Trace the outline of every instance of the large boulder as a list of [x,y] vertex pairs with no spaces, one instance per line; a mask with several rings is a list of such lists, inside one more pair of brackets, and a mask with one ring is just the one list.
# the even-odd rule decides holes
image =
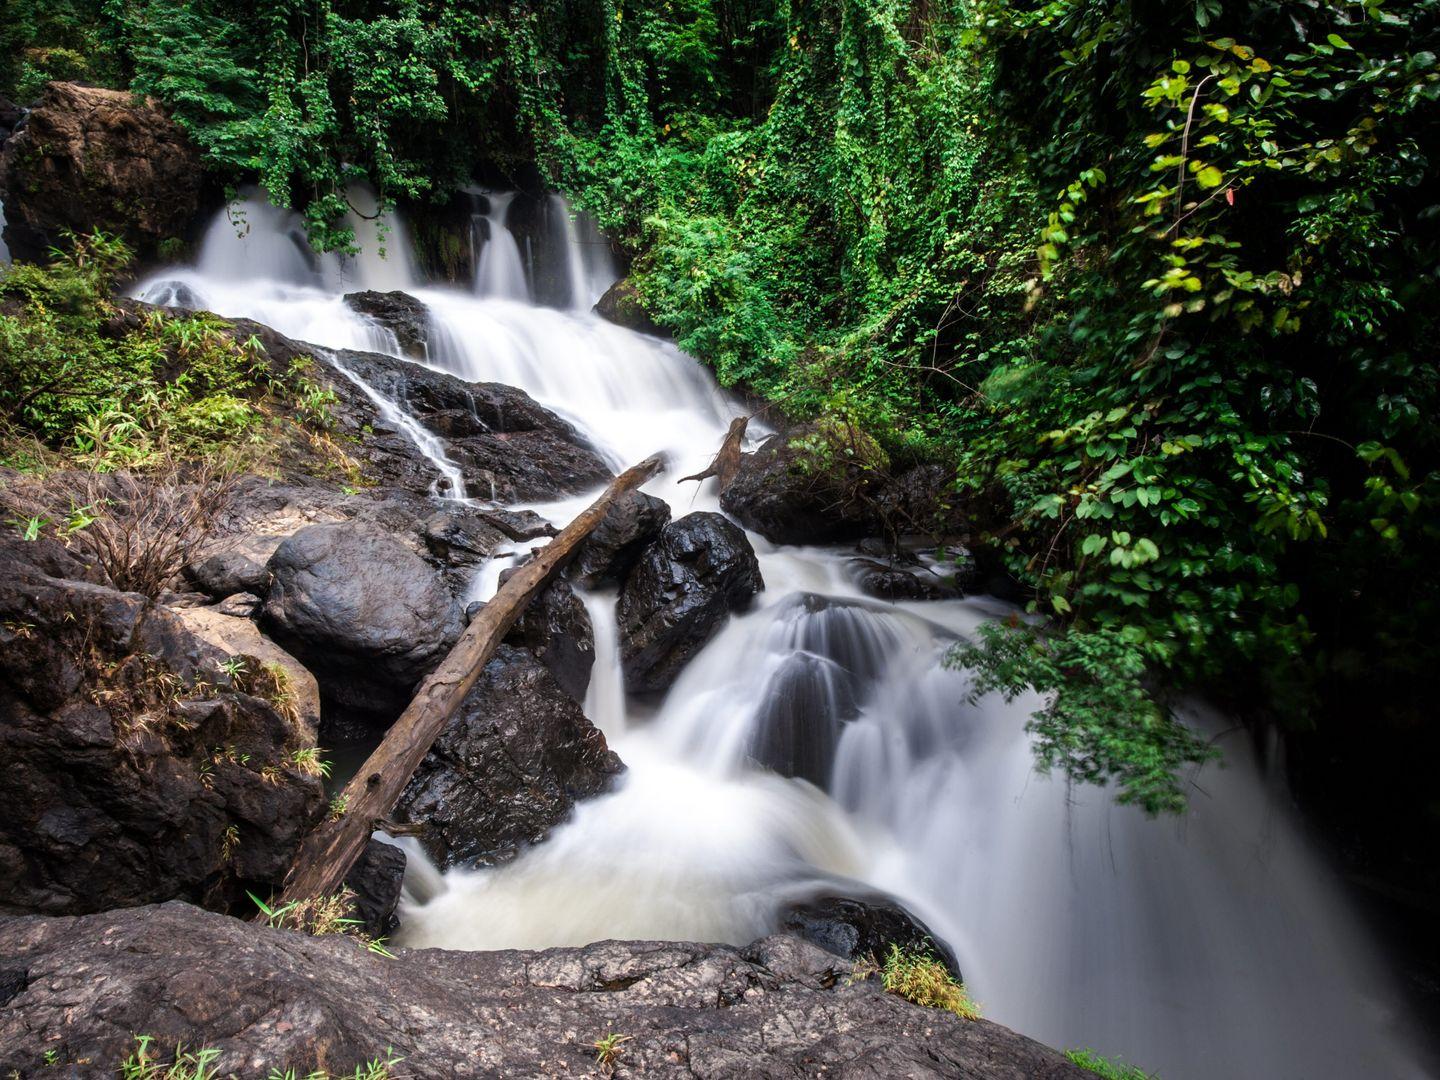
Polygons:
[[685,664],[717,633],[731,611],[743,609],[764,586],[756,556],[744,532],[720,514],[698,511],[667,525],[627,578],[617,605],[621,656],[627,690],[640,693],[662,691],[671,685]]
[[622,278],[614,283],[601,297],[594,306],[594,312],[602,318],[619,326],[641,333],[656,336],[666,336],[667,332],[656,323],[644,306],[638,290],[630,278]]
[[553,827],[567,819],[576,800],[605,791],[623,766],[574,700],[557,683],[549,670],[527,651],[502,644],[424,760],[397,804],[397,818],[416,824],[421,843],[440,867],[464,863],[496,864],[512,858],[523,846],[541,841]]
[[185,235],[200,209],[203,171],[199,153],[177,126],[150,99],[138,100],[132,93],[60,82],[47,83],[38,104],[29,112],[24,125],[6,142],[0,162],[0,190],[5,191],[6,241],[14,258],[41,259],[67,228],[81,234],[99,229],[122,237],[143,257],[153,257],[162,243]]
[[403,1059],[394,1074],[426,1078],[600,1076],[593,1043],[610,1034],[620,1035],[617,1074],[652,1077],[952,1077],[967,1080],[1094,1080],[1056,1052],[999,1025],[918,1007],[882,990],[875,979],[851,980],[850,963],[790,936],[766,938],[747,947],[666,942],[617,942],[534,952],[398,951],[398,961],[375,955],[343,935],[316,937],[249,924],[177,904],[70,919],[30,918],[0,922],[0,1072],[36,1077],[55,1075],[115,1075],[141,1032],[153,1037],[152,1052],[167,1054],[178,1044],[215,1049],[215,1075],[262,1076],[320,1068],[339,1077],[368,1062]]
[[862,467],[831,447],[829,451],[813,449],[831,442],[816,428],[768,437],[753,453],[743,455],[734,477],[721,493],[721,507],[744,524],[775,543],[814,544],[852,540],[878,533],[883,525],[875,500],[882,478],[880,471]]
[[405,545],[372,525],[350,522],[306,526],[280,544],[267,566],[272,581],[261,619],[266,631],[314,673],[325,696],[342,705],[374,713],[396,712],[409,702],[414,685],[450,650],[463,628],[460,608],[429,565]]
[[0,912],[80,913],[179,897],[221,908],[244,901],[247,888],[265,894],[281,882],[303,834],[324,808],[321,782],[294,766],[293,751],[313,745],[313,734],[269,684],[256,683],[227,662],[227,654],[190,631],[176,614],[134,595],[91,583],[53,577],[15,546],[0,549],[0,766],[7,783],[0,805]]
[[662,500],[641,491],[630,491],[616,499],[601,522],[583,543],[568,571],[583,588],[595,588],[622,583],[643,552],[659,535],[671,518],[670,507]]
[[345,294],[343,302],[352,309],[368,316],[378,325],[394,334],[401,352],[406,356],[419,360],[425,360],[429,338],[429,310],[422,302],[410,295],[400,291],[381,292],[367,291]]

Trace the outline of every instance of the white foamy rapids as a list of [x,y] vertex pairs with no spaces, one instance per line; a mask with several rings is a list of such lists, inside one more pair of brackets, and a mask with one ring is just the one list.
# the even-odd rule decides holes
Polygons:
[[[859,883],[896,894],[953,947],[987,1015],[1055,1046],[1090,1046],[1178,1080],[1236,1076],[1336,1078],[1422,1075],[1385,962],[1328,868],[1309,848],[1288,804],[1238,732],[1222,737],[1228,767],[1200,774],[1184,817],[1153,822],[1108,793],[1036,774],[1025,725],[1038,700],[968,702],[968,679],[938,663],[952,642],[1004,610],[990,600],[885,605],[860,597],[846,573],[846,552],[778,547],[752,536],[767,585],[751,611],[730,620],[658,705],[642,708],[624,696],[612,594],[586,595],[597,651],[586,710],[629,767],[610,794],[585,801],[548,839],[499,869],[435,871],[411,841],[402,943],[482,949],[576,944],[611,937],[747,941],[774,928],[782,904],[826,883],[842,891]],[[612,326],[583,311],[542,309],[516,299],[411,285],[434,315],[428,364],[464,378],[516,384],[576,424],[616,468],[663,449],[671,464],[646,490],[669,500],[676,515],[718,508],[713,486],[675,483],[709,463],[739,406],[720,392],[700,366],[668,344]],[[253,205],[245,238],[223,219],[211,230],[197,267],[158,274],[143,290],[191,289],[198,306],[257,319],[318,345],[395,350],[394,341],[340,303],[338,270],[297,247],[294,217]],[[584,220],[569,219],[564,274],[599,284]],[[472,584],[471,597],[488,598],[510,556],[489,562]],[[584,494],[534,507],[561,524],[591,500]],[[491,199],[489,236],[503,226],[503,200]],[[1219,732],[1220,721],[1197,713],[1200,729]]]

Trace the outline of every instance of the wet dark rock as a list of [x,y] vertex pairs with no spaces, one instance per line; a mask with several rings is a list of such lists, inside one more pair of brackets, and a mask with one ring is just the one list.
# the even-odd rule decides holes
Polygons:
[[606,791],[623,766],[598,730],[585,717],[576,701],[560,687],[548,669],[526,650],[502,644],[416,772],[397,806],[397,819],[417,824],[419,840],[440,867],[473,862],[491,865],[509,860],[523,847],[540,841],[569,815],[576,800]]
[[585,604],[566,581],[556,580],[546,587],[527,607],[506,639],[510,644],[529,649],[549,670],[561,687],[578,703],[583,704],[589,684],[595,657],[593,629]]
[[536,303],[556,307],[568,307],[572,301],[568,269],[565,210],[552,194],[542,189],[523,189],[516,192],[505,212],[503,227],[513,235],[521,253],[532,297]]
[[406,201],[401,208],[415,260],[425,279],[470,285],[474,281],[475,217],[484,212],[484,196],[471,191],[453,191],[444,202]]
[[0,912],[79,913],[179,897],[221,908],[243,901],[246,888],[265,893],[281,881],[303,833],[324,807],[320,781],[294,772],[288,756],[295,747],[313,744],[313,734],[240,686],[220,666],[228,654],[188,630],[181,615],[104,586],[51,577],[29,559],[31,545],[0,546],[0,768],[7,781],[0,807]]
[[506,539],[505,535],[491,524],[487,517],[467,507],[448,507],[429,515],[421,525],[421,534],[429,552],[444,565],[452,567],[473,567],[486,559]]
[[893,945],[908,953],[928,953],[943,962],[957,980],[963,978],[953,951],[921,921],[892,898],[876,894],[861,899],[845,896],[825,895],[799,902],[787,908],[782,918],[783,929],[832,953],[853,960],[871,960],[882,964]]
[[462,630],[460,608],[429,565],[401,543],[370,524],[352,523],[307,525],[281,543],[267,566],[272,582],[261,620],[267,632],[315,673],[325,697],[342,705],[379,713],[397,711],[409,702],[414,686],[448,651]]
[[863,685],[874,682],[886,668],[901,639],[895,618],[877,606],[862,602],[831,598],[805,592],[785,599],[782,617],[776,624],[782,636],[777,644],[834,661]]
[[605,518],[585,541],[570,567],[570,574],[586,589],[622,583],[638,560],[645,548],[655,540],[670,520],[671,512],[666,502],[643,492],[633,490],[618,498],[611,506]]
[[[455,377],[380,355],[347,351],[335,355],[336,362],[394,401],[445,440],[447,454],[462,468],[471,497],[507,502],[539,499],[584,491],[608,480],[611,472],[572,426],[541,406],[522,390],[494,383],[468,383]],[[369,424],[375,407],[368,399],[351,404],[353,388],[343,410],[352,415],[356,406]],[[397,476],[385,475],[386,482],[405,483],[410,467]],[[434,469],[426,462],[422,471],[433,477]]]
[[504,508],[486,508],[476,512],[479,517],[512,541],[522,542],[549,536],[555,536],[558,532],[554,525],[533,510],[515,510]]
[[730,612],[742,609],[764,587],[756,556],[744,532],[720,514],[698,511],[669,524],[645,551],[627,579],[617,605],[621,655],[627,690],[642,693],[668,689],[686,663],[719,631]]
[[351,916],[359,921],[357,929],[374,939],[387,938],[399,928],[399,921],[396,912],[400,900],[407,858],[404,851],[397,846],[371,838],[344,880],[344,885],[354,894]]
[[398,962],[374,955],[344,936],[315,937],[243,923],[177,903],[75,919],[29,918],[0,922],[0,953],[12,996],[0,1014],[0,1071],[47,1076],[47,1050],[67,1061],[87,1060],[96,1075],[112,1075],[133,1049],[135,1032],[149,1033],[158,1048],[213,1046],[217,1075],[261,1076],[322,1065],[334,1076],[393,1053],[405,1075],[432,1079],[598,1075],[593,1042],[609,1033],[623,1033],[618,1074],[650,1077],[948,1077],[960,1080],[1083,1080],[1086,1074],[1054,1051],[995,1024],[914,1006],[881,990],[875,979],[851,982],[848,962],[794,937],[768,937],[745,948],[670,942],[611,942],[539,952],[397,951]]
[[871,560],[856,559],[849,562],[849,568],[858,587],[869,596],[889,601],[910,600],[937,600],[960,596],[959,591],[934,572],[924,568],[911,570]]
[[0,161],[0,187],[5,193],[6,240],[14,258],[43,260],[51,246],[63,243],[64,229],[86,235],[98,229],[123,237],[142,258],[153,257],[163,242],[184,236],[200,208],[203,174],[199,152],[154,102],[122,91],[58,82],[47,83],[38,104],[27,114],[24,126],[6,141]]
[[629,278],[622,278],[614,283],[604,294],[594,306],[595,313],[612,323],[637,332],[657,336],[668,336],[667,332],[656,323],[646,309],[636,287]]
[[761,698],[762,704],[754,724],[750,755],[758,762],[783,775],[806,779],[825,790],[828,786],[843,724],[859,715],[852,674],[832,659],[803,651],[790,654],[768,681]]
[[721,492],[721,507],[744,524],[775,543],[817,544],[851,540],[879,533],[882,525],[873,497],[878,482],[847,467],[814,468],[809,455],[790,444],[807,433],[803,431],[771,436],[752,453],[742,455],[740,466],[730,484]]
[[380,292],[373,290],[344,294],[343,302],[352,309],[368,316],[377,324],[393,333],[403,355],[422,361],[426,357],[429,338],[429,310],[421,301],[406,293],[400,291]]

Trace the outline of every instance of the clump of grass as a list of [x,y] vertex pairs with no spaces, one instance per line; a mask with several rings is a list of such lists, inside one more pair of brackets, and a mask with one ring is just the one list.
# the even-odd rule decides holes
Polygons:
[[607,1071],[611,1071],[617,1063],[622,1052],[622,1047],[625,1042],[631,1041],[633,1036],[622,1035],[612,1032],[595,1041],[592,1045],[596,1052],[596,1062]]
[[1148,1073],[1137,1067],[1125,1063],[1118,1059],[1106,1059],[1090,1049],[1068,1049],[1064,1054],[1070,1062],[1107,1080],[1158,1080],[1158,1075]]
[[238,826],[233,823],[226,828],[221,837],[220,852],[221,861],[226,864],[230,863],[239,847],[240,842]]
[[304,775],[325,778],[330,776],[330,763],[322,758],[324,751],[317,747],[303,747],[293,751],[290,756],[291,764]]
[[927,951],[903,950],[893,943],[882,965],[857,966],[857,976],[863,978],[878,972],[884,990],[920,1006],[946,1010],[966,1020],[978,1020],[981,1014],[978,1005],[971,1000],[963,984],[955,980],[944,963]]
[[384,937],[374,938],[360,929],[361,921],[353,917],[355,893],[344,887],[339,893],[300,901],[291,901],[278,906],[263,901],[253,893],[248,894],[269,927],[296,930],[315,936],[344,934],[358,941],[370,952],[393,959],[395,955],[386,948]]
[[213,1063],[221,1054],[217,1048],[203,1048],[192,1053],[177,1045],[173,1059],[167,1063],[152,1048],[154,1041],[150,1035],[138,1035],[136,1039],[136,1048],[120,1067],[121,1080],[213,1080],[218,1074],[218,1068]]
[[292,725],[299,722],[299,696],[290,672],[278,661],[264,661],[252,682],[252,692],[266,700]]
[[327,817],[331,822],[340,820],[344,815],[348,807],[348,798],[343,793],[335,796],[330,800]]

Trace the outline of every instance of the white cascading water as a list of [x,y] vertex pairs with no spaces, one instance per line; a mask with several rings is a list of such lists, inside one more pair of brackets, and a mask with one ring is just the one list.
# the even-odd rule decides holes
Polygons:
[[518,244],[506,224],[507,213],[514,196],[513,192],[485,192],[490,208],[483,218],[484,230],[475,271],[475,294],[482,297],[525,301],[528,293],[524,264]]
[[[1099,791],[1035,773],[1025,723],[1036,701],[967,703],[967,677],[939,665],[949,644],[1005,610],[989,599],[885,605],[863,597],[846,575],[846,551],[775,546],[752,534],[767,589],[696,657],[658,707],[644,713],[623,694],[611,592],[584,596],[595,628],[596,663],[585,709],[629,767],[611,794],[586,801],[549,839],[500,869],[436,871],[411,843],[402,944],[459,948],[540,947],[619,937],[746,941],[774,929],[781,904],[825,884],[892,892],[951,944],[987,1016],[1058,1047],[1090,1046],[1178,1080],[1223,1077],[1338,1078],[1426,1076],[1396,986],[1333,873],[1308,846],[1285,796],[1262,770],[1245,734],[1198,710],[1192,722],[1218,735],[1227,763],[1196,777],[1187,814],[1155,822]],[[353,261],[307,255],[296,218],[249,199],[243,236],[223,215],[209,232],[196,267],[170,269],[142,284],[136,295],[253,318],[318,345],[398,352],[392,339],[339,301],[341,292],[383,275],[428,304],[434,321],[428,363],[466,378],[516,384],[580,427],[617,468],[663,449],[670,468],[646,488],[671,502],[675,515],[719,508],[713,489],[675,483],[708,463],[739,406],[719,391],[702,367],[669,344],[610,325],[587,311],[538,308],[493,286],[483,247],[475,295],[423,285],[396,252],[397,223],[385,261],[369,249]],[[570,298],[599,296],[609,263],[593,255],[593,226],[565,214]],[[591,500],[587,495],[534,507],[561,524]],[[492,196],[487,249],[503,228],[504,200]],[[499,560],[477,575],[473,596],[493,593]],[[442,468],[443,444],[423,446]]]
[[9,250],[4,238],[4,234],[6,226],[3,201],[0,201],[0,265],[7,264],[10,262]]

